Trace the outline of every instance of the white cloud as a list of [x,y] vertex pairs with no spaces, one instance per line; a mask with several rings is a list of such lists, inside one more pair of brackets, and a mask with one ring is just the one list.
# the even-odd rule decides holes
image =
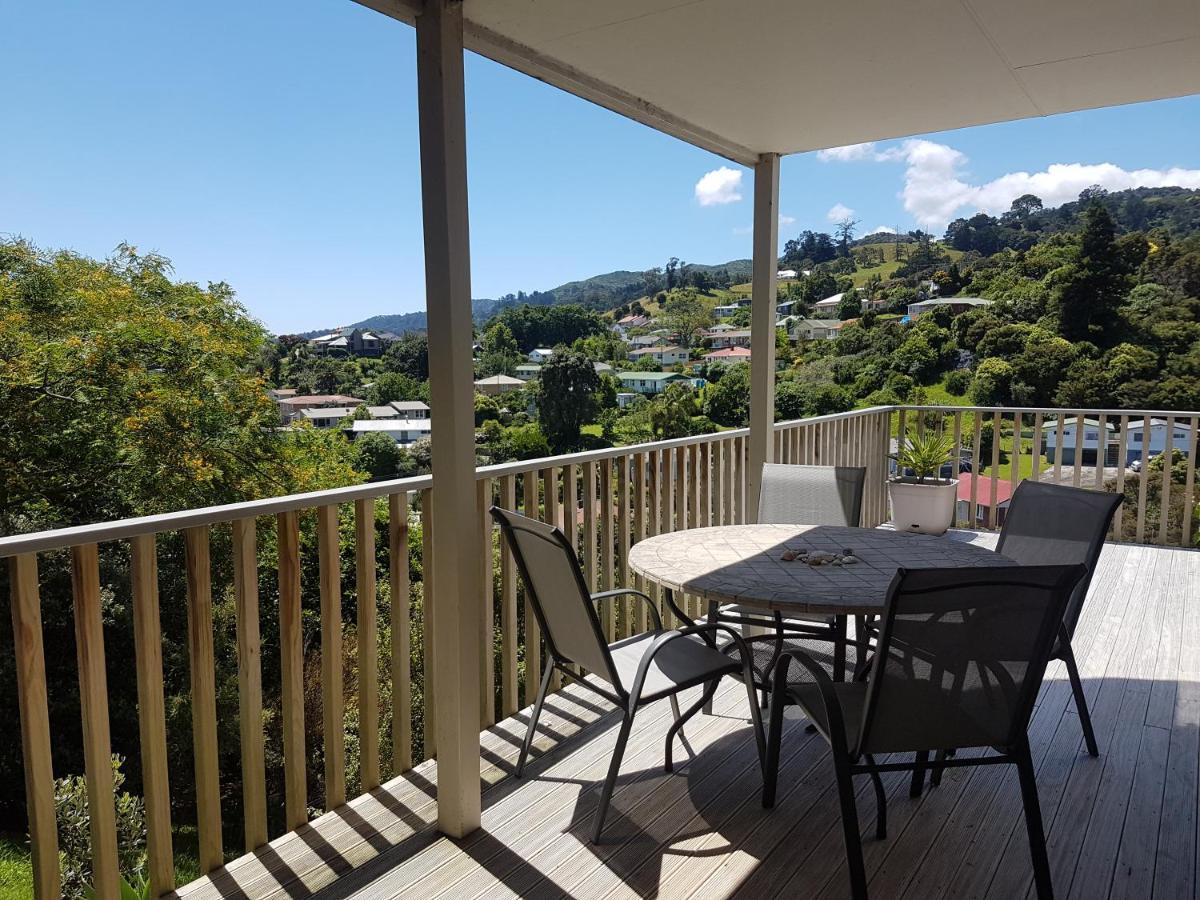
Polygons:
[[695,197],[701,206],[722,205],[740,201],[743,197],[740,191],[743,173],[728,167],[722,166],[703,175],[696,184],[694,189]]
[[897,229],[891,226],[883,225],[878,225],[866,234],[886,233],[893,234],[897,233]]
[[829,209],[827,213],[827,219],[831,222],[837,223],[853,217],[854,213],[853,209],[839,202]]
[[816,157],[823,162],[833,161],[844,162],[874,159],[876,155],[874,142],[867,142],[819,150]]
[[779,214],[779,226],[785,226],[790,225],[795,223],[796,219],[794,217],[783,214]]
[[982,211],[994,216],[1007,211],[1013,199],[1028,193],[1038,196],[1048,206],[1056,206],[1076,199],[1082,190],[1094,184],[1111,191],[1142,187],[1176,186],[1200,189],[1200,169],[1171,168],[1163,170],[1149,169],[1127,170],[1113,164],[1056,163],[1039,172],[1013,172],[981,184],[972,184],[963,179],[967,156],[947,145],[920,139],[906,140],[897,148],[875,155],[877,159],[902,159],[906,164],[903,188],[900,195],[906,210],[926,229],[941,230],[954,217]]

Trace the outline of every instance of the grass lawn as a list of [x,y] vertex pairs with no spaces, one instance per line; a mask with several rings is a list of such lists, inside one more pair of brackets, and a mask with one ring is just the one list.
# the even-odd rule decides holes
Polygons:
[[2,837],[0,841],[0,900],[14,900],[27,898],[33,896],[33,880],[31,860],[24,838]]

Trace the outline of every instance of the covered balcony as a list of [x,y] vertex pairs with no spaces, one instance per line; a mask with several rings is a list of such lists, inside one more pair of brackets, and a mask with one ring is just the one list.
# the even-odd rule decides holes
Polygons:
[[[910,426],[946,430],[977,472],[962,523],[976,524],[981,501],[994,510],[1002,479],[1053,478],[1126,495],[1083,615],[1077,650],[1102,746],[1098,759],[1083,754],[1066,683],[1053,669],[1033,719],[1032,738],[1056,888],[1062,896],[1193,896],[1196,888],[1198,723],[1195,520],[1195,443],[1182,448],[1182,463],[1137,473],[1042,459],[1045,425],[1090,419],[1150,423],[1151,417],[1197,425],[1197,411],[874,408],[798,422],[773,423],[780,155],[918,133],[1200,92],[1200,19],[1191,0],[1141,6],[1110,2],[796,4],[775,0],[624,3],[426,0],[363,0],[368,7],[415,26],[432,394],[432,476],[3,538],[13,615],[28,816],[38,897],[59,896],[50,722],[75,705],[82,723],[96,896],[119,896],[111,752],[132,758],[145,801],[151,894],[231,897],[304,896],[843,896],[845,888],[827,758],[797,720],[785,745],[781,802],[765,813],[743,710],[732,691],[689,727],[690,761],[671,776],[660,771],[666,719],[649,716],[637,734],[614,800],[610,840],[595,846],[585,840],[614,720],[606,707],[572,687],[553,693],[528,778],[510,778],[525,714],[545,661],[512,558],[498,544],[486,511],[493,502],[560,525],[575,544],[592,590],[631,583],[628,549],[644,536],[754,518],[763,462],[842,463],[868,467],[862,524],[885,525],[890,444]],[[463,51],[470,50],[754,170],[751,415],[748,429],[475,470]],[[888,778],[896,816],[889,841],[865,843],[872,896],[1022,896],[1032,883],[1017,796],[999,769],[955,770],[920,800],[905,800],[900,777]],[[192,765],[168,763],[161,612],[185,609]],[[79,697],[47,697],[45,671],[65,650],[44,640],[39,609],[50,580],[73,600]],[[136,696],[138,746],[113,748],[108,730],[111,698]],[[113,664],[101,606],[129,604],[134,634],[119,636],[132,655]],[[179,886],[172,843],[182,825],[195,835],[199,880]],[[610,601],[603,613],[610,638],[647,629],[645,613]],[[236,609],[232,659],[215,653],[213,606],[228,599]],[[265,656],[278,660],[278,702],[264,703]],[[237,797],[218,748],[238,745]],[[191,797],[192,821],[173,821],[172,793]],[[216,674],[236,670],[237,697],[218,696]],[[267,757],[283,759],[282,785],[267,784]],[[279,599],[267,626],[259,599],[265,586]],[[380,647],[377,624],[385,614],[395,643]],[[353,518],[354,542],[339,540],[339,517]],[[185,578],[162,581],[158,568],[167,558]],[[351,743],[343,726],[350,700],[358,719]],[[982,427],[990,421],[994,440],[984,457]]]
[[[837,804],[824,743],[790,720],[776,809],[764,812],[744,693],[730,685],[688,728],[684,763],[671,775],[661,769],[669,712],[651,709],[634,732],[602,845],[588,842],[594,809],[619,719],[612,707],[575,685],[551,694],[525,778],[511,777],[544,659],[512,557],[484,512],[494,502],[560,525],[573,537],[591,590],[636,583],[662,603],[662,593],[629,573],[629,547],[658,532],[748,521],[749,430],[482,468],[475,475],[473,529],[490,552],[474,558],[486,598],[477,621],[478,706],[472,708],[472,783],[481,793],[481,826],[462,837],[445,836],[436,816],[445,786],[438,719],[444,715],[433,635],[448,598],[436,584],[440,526],[433,511],[434,480],[415,478],[0,540],[0,553],[9,556],[34,850],[55,852],[53,821],[41,818],[50,771],[43,646],[38,619],[39,575],[70,564],[76,611],[81,707],[99,809],[112,791],[108,766],[108,700],[137,692],[141,745],[120,750],[136,759],[146,795],[151,870],[165,894],[173,889],[172,828],[195,824],[207,874],[176,891],[186,897],[351,896],[843,896],[845,887]],[[1076,633],[1076,652],[1102,752],[1088,757],[1061,663],[1053,663],[1030,729],[1056,890],[1063,896],[1190,896],[1196,884],[1198,766],[1200,762],[1200,556],[1194,549],[1194,445],[1176,471],[1139,473],[1046,461],[1047,433],[1099,417],[1127,435],[1129,424],[1165,414],[1179,424],[1200,422],[1200,413],[926,408],[880,408],[774,425],[770,450],[779,462],[867,466],[863,525],[886,527],[889,447],[907,429],[938,429],[953,436],[957,456],[977,473],[974,502],[981,506],[1019,480],[1020,458],[1032,458],[1030,477],[1122,492],[1125,496]],[[1020,896],[1032,883],[1015,775],[993,768],[952,770],[919,801],[907,797],[907,776],[893,772],[885,783],[893,800],[889,839],[865,842],[872,896]],[[195,771],[167,771],[159,605],[187,605]],[[117,592],[134,607],[136,659],[125,682],[105,677],[100,590]],[[237,607],[237,660],[215,658],[210,633],[213,598],[232,593]],[[259,634],[278,625],[282,689],[265,719]],[[238,722],[218,721],[213,675],[236,666]],[[645,610],[611,602],[603,609],[609,637],[645,630]],[[268,808],[263,754],[283,752],[285,809]],[[353,624],[356,643],[370,647],[381,616],[398,638],[376,654],[343,654],[343,625]],[[172,821],[170,793],[195,783],[196,822]],[[158,585],[156,558],[183,552],[187,583]],[[306,571],[318,572],[319,622],[301,616]],[[305,701],[301,667],[319,655],[320,702]],[[259,586],[279,588],[278,622],[260,622]],[[221,770],[216,747],[235,734],[241,771]],[[355,546],[338,546],[337,517],[353,514]],[[357,605],[343,624],[344,571],[352,572]],[[341,726],[348,697],[360,716],[353,746]],[[994,532],[959,530],[954,538],[993,546]],[[980,433],[988,423],[1002,436],[986,459]],[[115,836],[100,827],[98,847],[115,857]],[[240,780],[241,794],[233,805],[221,783]],[[684,596],[685,609],[700,616],[700,604]],[[414,664],[408,637],[424,648]],[[328,727],[312,729],[314,710]]]

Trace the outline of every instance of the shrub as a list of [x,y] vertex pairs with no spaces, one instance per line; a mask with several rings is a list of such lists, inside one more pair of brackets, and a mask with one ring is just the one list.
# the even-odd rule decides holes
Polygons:
[[955,370],[946,374],[944,381],[944,387],[949,394],[956,396],[962,396],[966,394],[970,387],[972,378],[971,373],[966,370]]
[[[62,892],[66,898],[82,898],[87,896],[92,878],[90,819],[86,781],[82,774],[56,779],[54,787]],[[121,790],[125,780],[121,767],[124,759],[115,755],[111,757],[117,832],[118,859],[120,874],[131,886],[143,883],[146,858],[146,826],[142,799]]]

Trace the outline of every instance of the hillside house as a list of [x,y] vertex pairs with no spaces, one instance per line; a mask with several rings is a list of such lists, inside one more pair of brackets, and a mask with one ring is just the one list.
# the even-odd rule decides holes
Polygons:
[[525,382],[518,378],[500,374],[476,380],[474,384],[476,392],[491,396],[498,395],[522,388]]
[[687,362],[690,357],[689,351],[683,347],[673,345],[669,346],[656,346],[637,349],[629,352],[629,358],[633,363],[649,359],[663,366],[675,365]]
[[[1100,422],[1094,418],[1084,418],[1081,438],[1079,431],[1078,417],[1068,417],[1063,420],[1061,447],[1059,441],[1057,420],[1044,423],[1042,427],[1044,454],[1050,464],[1060,460],[1063,465],[1073,465],[1078,457],[1081,464],[1096,465],[1100,448],[1104,446],[1104,465],[1117,465],[1119,441],[1116,423],[1106,420],[1103,430],[1104,436],[1102,443]],[[1130,458],[1140,456],[1140,449]]]
[[718,318],[728,318],[733,316],[738,310],[749,306],[750,300],[740,300],[733,303],[715,306],[712,314]]
[[1172,428],[1168,429],[1166,419],[1152,418],[1148,438],[1144,420],[1130,421],[1126,428],[1127,434],[1125,457],[1125,463],[1129,465],[1134,459],[1150,458],[1163,453],[1167,448],[1170,434],[1170,449],[1180,451],[1187,457],[1195,443],[1191,426],[1177,422],[1172,423]]
[[296,420],[306,421],[315,428],[322,429],[334,428],[342,419],[353,414],[357,407],[321,407],[323,408],[305,409],[301,410]]
[[629,314],[618,320],[613,324],[613,329],[624,335],[628,334],[631,330],[649,327],[653,321],[650,317],[643,315],[637,315]]
[[390,405],[380,405],[378,406],[368,406],[367,409],[372,419],[394,419],[401,418],[400,414],[395,408]]
[[[838,308],[846,292],[840,292],[819,301],[813,305],[813,312],[814,316],[823,317],[835,317],[838,312]],[[860,301],[860,311],[864,312],[868,310],[870,306],[870,301],[863,297]]]
[[355,408],[363,403],[362,399],[347,395],[334,394],[326,395],[300,395],[294,394],[278,401],[281,420],[285,425],[299,416],[302,410],[335,407],[344,407]]
[[836,320],[795,317],[785,326],[792,341],[801,340],[831,340],[837,337],[843,324]]
[[[993,485],[991,476],[987,475],[977,477],[970,473],[959,473],[956,492],[957,520],[969,523],[967,527],[991,529],[1003,526],[1014,488],[1009,480],[996,480],[994,496],[992,492]],[[970,523],[970,504],[972,491],[975,492],[976,515],[974,523]]]
[[750,347],[751,333],[749,329],[734,329],[717,331],[713,328],[703,333],[703,337],[710,341],[712,349],[723,349],[731,347]]
[[381,356],[388,343],[380,335],[372,331],[355,328],[353,329],[336,329],[328,334],[319,336],[310,340],[309,345],[315,353],[322,355],[376,357]]
[[547,362],[553,357],[554,353],[553,349],[547,348],[535,348],[529,352],[528,359],[530,363],[543,364]]
[[406,400],[404,401],[394,401],[389,405],[398,413],[400,418],[411,419],[430,419],[430,408],[425,402],[418,400]]
[[665,335],[661,334],[648,334],[629,337],[626,341],[631,348],[644,348],[665,345],[669,343]]
[[705,354],[702,358],[706,364],[730,365],[741,362],[749,363],[751,359],[751,350],[747,347],[729,347]]
[[599,361],[593,361],[593,367],[597,374],[612,373],[613,371],[613,366],[607,362]]
[[524,381],[528,381],[538,377],[541,369],[541,365],[537,363],[524,363],[516,366],[513,371],[514,376]]
[[431,419],[403,419],[397,418],[385,420],[356,420],[343,430],[351,441],[363,434],[380,433],[389,436],[398,444],[405,447],[410,446],[418,440],[429,437],[432,429]]
[[660,393],[670,384],[685,378],[677,372],[640,372],[630,371],[615,373],[618,379],[624,387],[639,394],[650,396]]

